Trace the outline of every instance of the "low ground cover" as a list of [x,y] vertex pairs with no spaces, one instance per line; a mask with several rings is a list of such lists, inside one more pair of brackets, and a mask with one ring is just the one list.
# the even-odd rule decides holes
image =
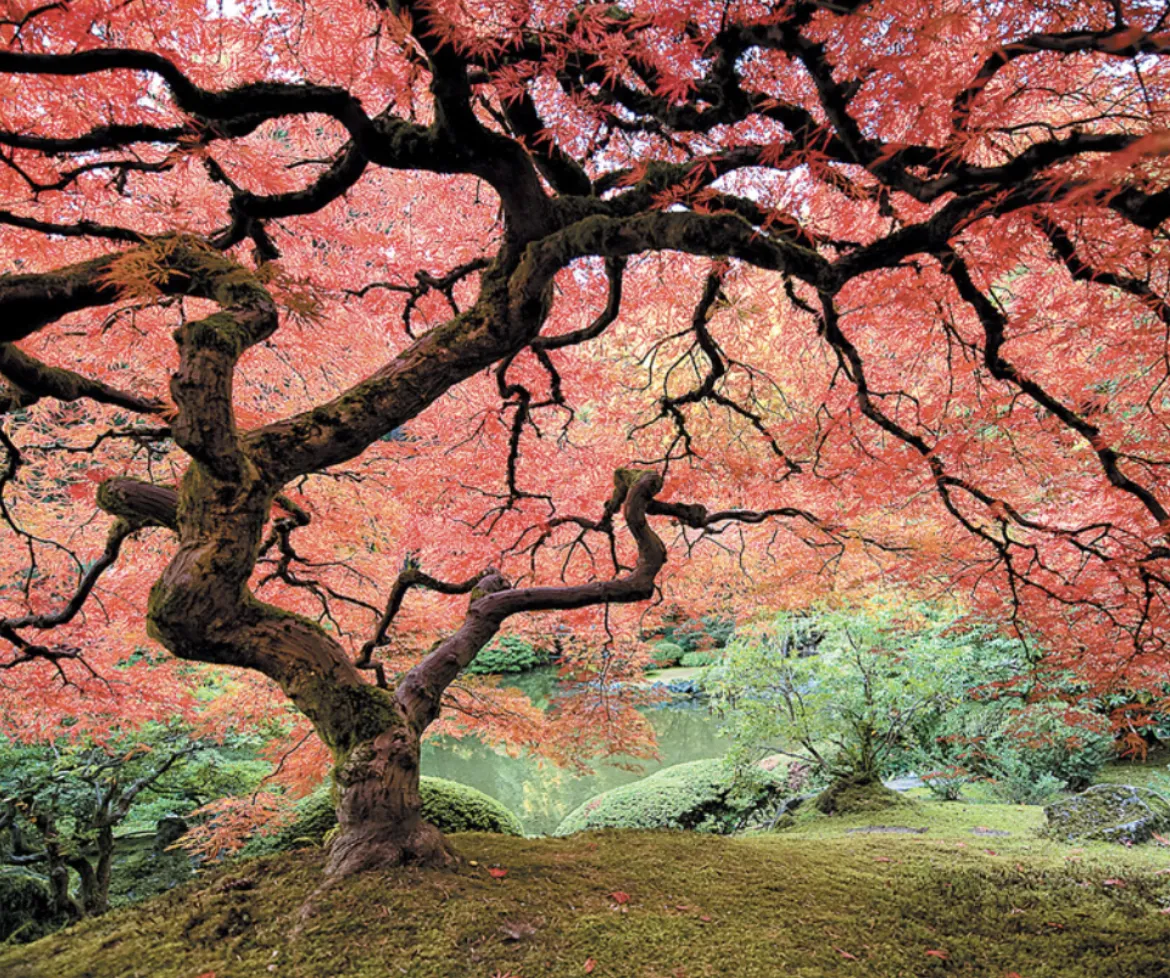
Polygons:
[[0,951],[0,973],[13,978],[233,978],[271,973],[296,978],[408,975],[412,978],[593,975],[627,978],[812,978],[953,975],[1035,978],[1160,978],[1170,975],[1170,851],[1156,846],[1067,846],[1041,837],[1043,811],[1037,807],[915,801],[895,809],[853,816],[823,816],[808,807],[787,831],[728,838],[680,832],[604,831],[557,839],[522,839],[480,833],[454,837],[465,861],[456,872],[408,870],[363,875],[317,894],[322,853],[315,849],[238,863],[205,873],[198,882],[136,907],[120,910],[24,947]]

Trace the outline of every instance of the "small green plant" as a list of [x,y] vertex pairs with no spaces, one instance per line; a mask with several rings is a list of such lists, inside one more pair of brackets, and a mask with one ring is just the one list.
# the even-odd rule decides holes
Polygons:
[[995,761],[991,763],[989,783],[995,796],[1004,802],[1021,805],[1042,805],[1052,801],[1065,786],[1065,782],[1050,773],[1036,771],[1034,764],[1023,752],[1009,749],[1001,752]]
[[678,665],[685,653],[684,649],[676,643],[668,641],[660,641],[653,646],[652,661],[654,666],[660,668],[666,668]]
[[503,636],[479,652],[465,672],[475,674],[521,673],[548,664],[551,660],[551,653],[546,649],[537,647],[523,639],[515,636]]

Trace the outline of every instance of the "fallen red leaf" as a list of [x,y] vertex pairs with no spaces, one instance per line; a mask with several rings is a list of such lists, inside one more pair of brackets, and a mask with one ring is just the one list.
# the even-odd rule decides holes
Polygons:
[[585,974],[589,974],[593,972],[597,962],[591,957],[586,959],[583,970]]
[[1124,880],[1115,878],[1103,880],[1103,885],[1108,886],[1123,887],[1127,885]]
[[705,915],[701,915],[700,920],[704,922],[712,922],[712,917]]
[[925,955],[928,956],[934,957],[940,960],[945,960],[949,959],[949,955],[945,950],[929,949],[925,951]]
[[489,874],[494,878],[498,879],[502,879],[508,875],[508,869],[504,868],[493,868],[488,869]]
[[609,894],[610,898],[614,900],[614,902],[620,905],[623,905],[628,903],[630,899],[629,894],[623,891],[615,891]]

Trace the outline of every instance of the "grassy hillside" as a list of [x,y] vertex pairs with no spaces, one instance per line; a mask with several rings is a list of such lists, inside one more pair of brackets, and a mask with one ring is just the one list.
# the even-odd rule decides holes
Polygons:
[[[921,802],[865,818],[804,817],[785,833],[733,839],[682,833],[608,832],[558,839],[521,839],[474,834],[455,837],[466,862],[457,873],[414,871],[366,875],[313,897],[322,858],[317,850],[241,863],[205,875],[195,884],[29,945],[0,952],[0,973],[7,978],[239,978],[264,975],[438,978],[593,975],[597,978],[795,978],[955,975],[1034,978],[1162,978],[1170,974],[1170,851],[1155,848],[1069,847],[1039,840],[1040,809]],[[888,830],[926,827],[925,833]]]

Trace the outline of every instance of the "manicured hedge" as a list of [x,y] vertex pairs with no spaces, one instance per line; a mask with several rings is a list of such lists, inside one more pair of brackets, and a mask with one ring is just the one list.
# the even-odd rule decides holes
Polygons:
[[778,804],[785,794],[785,771],[757,772],[751,783],[737,784],[729,767],[720,758],[690,762],[666,768],[642,780],[599,794],[570,813],[557,828],[555,835],[567,835],[586,830],[606,828],[679,829],[725,834],[735,830],[747,817],[768,806]]

